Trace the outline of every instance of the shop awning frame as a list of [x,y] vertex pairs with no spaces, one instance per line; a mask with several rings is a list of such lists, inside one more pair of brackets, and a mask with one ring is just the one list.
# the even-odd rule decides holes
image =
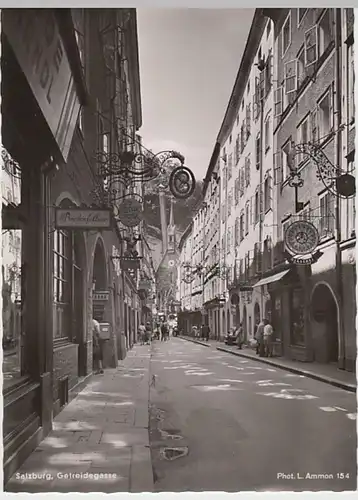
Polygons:
[[257,287],[265,285],[279,281],[290,272],[290,269],[286,269],[288,270],[282,271],[280,272],[262,279],[257,282],[257,283],[253,285],[253,287]]

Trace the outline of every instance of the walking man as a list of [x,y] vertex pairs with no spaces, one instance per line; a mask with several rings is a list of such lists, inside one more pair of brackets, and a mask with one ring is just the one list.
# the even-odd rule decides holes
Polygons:
[[257,324],[256,335],[256,339],[257,343],[256,350],[256,354],[259,354],[261,358],[263,355],[264,357],[264,346],[263,339],[264,327],[265,325],[263,321],[260,321],[258,325]]
[[100,336],[100,326],[97,320],[93,318],[92,322],[93,326],[93,368],[96,374],[104,374],[103,367],[103,355],[102,342]]

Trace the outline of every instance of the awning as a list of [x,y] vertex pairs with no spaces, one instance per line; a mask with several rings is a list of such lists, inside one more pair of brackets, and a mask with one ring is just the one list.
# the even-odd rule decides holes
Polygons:
[[265,285],[271,283],[276,282],[280,280],[286,275],[290,272],[290,269],[283,271],[274,275],[269,276],[260,280],[255,284],[252,286],[256,287]]

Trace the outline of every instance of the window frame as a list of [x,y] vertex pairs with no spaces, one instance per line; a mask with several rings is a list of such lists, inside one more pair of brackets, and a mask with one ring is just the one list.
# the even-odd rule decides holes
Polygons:
[[[280,57],[284,58],[292,42],[292,27],[291,16],[291,12],[290,10],[282,26],[281,33],[281,46],[282,56]],[[285,27],[289,22],[289,41],[287,45],[286,49],[284,49],[284,31]]]
[[[334,209],[335,199],[334,195],[327,189],[323,192],[318,195],[319,201],[319,226],[318,228],[321,240],[330,239],[334,237],[336,227]],[[329,203],[323,208],[328,210],[328,214],[322,214],[322,200],[329,198]],[[329,209],[333,205],[332,211]],[[323,223],[327,220],[327,225]]]
[[[316,127],[317,131],[317,137],[318,141],[324,142],[331,136],[334,126],[334,116],[333,93],[333,84],[330,84],[317,101],[316,109],[317,111],[316,119],[317,121]],[[321,117],[322,109],[321,105],[328,96],[330,113],[330,117],[329,131],[322,136],[322,122]]]
[[[269,111],[266,116],[264,123],[264,135],[265,149],[265,153],[266,155],[271,148],[271,141],[269,140],[269,144],[266,139],[270,139],[270,138],[271,122],[271,111]],[[268,131],[267,128],[267,124],[268,126]]]
[[[308,12],[309,8],[297,8],[297,25],[299,28],[302,23]],[[304,10],[303,14],[300,20],[300,11],[303,10]]]

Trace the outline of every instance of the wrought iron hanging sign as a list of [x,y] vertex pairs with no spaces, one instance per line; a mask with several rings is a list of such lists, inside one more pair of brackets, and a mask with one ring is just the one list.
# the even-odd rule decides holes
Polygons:
[[118,218],[121,223],[127,227],[134,227],[139,225],[142,220],[143,214],[142,204],[138,200],[133,197],[127,197],[117,206],[118,214]]
[[315,262],[321,254],[321,252],[315,252],[320,240],[319,234],[315,226],[311,222],[303,220],[298,220],[289,225],[285,232],[284,238],[286,247],[289,253],[287,251],[287,258],[289,262],[298,265],[309,265]]

